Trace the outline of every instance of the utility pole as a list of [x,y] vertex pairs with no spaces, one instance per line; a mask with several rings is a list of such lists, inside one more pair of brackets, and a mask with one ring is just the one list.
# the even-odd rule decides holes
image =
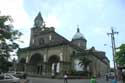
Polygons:
[[115,79],[117,79],[117,70],[116,72],[117,69],[115,59],[116,48],[115,43],[115,39],[114,35],[119,33],[117,31],[116,33],[113,29],[113,27],[111,27],[111,33],[107,33],[107,35],[111,35],[112,50],[113,60],[114,67]]

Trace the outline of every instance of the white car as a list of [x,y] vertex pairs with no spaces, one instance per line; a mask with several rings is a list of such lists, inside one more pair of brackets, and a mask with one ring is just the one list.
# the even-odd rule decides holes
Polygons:
[[20,83],[20,79],[10,74],[0,74],[0,83]]

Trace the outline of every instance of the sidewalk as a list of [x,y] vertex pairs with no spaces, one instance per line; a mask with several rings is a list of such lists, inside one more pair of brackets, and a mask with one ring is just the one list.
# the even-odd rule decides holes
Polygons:
[[[110,79],[107,81],[103,78],[99,79],[101,80],[97,79],[98,80],[100,80],[96,83],[112,83],[112,79]],[[124,83],[120,80],[117,80],[117,83]]]

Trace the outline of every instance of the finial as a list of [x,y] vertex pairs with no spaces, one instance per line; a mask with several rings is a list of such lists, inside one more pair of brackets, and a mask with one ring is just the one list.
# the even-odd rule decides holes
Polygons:
[[39,11],[38,15],[40,15],[41,17],[41,12]]
[[79,25],[77,25],[77,32],[80,32],[79,27]]

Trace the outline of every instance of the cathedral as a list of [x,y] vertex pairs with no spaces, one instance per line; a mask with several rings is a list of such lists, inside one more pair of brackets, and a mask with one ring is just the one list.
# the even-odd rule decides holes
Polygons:
[[30,75],[50,76],[53,75],[59,76],[63,76],[63,75],[65,71],[68,72],[69,75],[72,75],[73,70],[74,72],[85,71],[85,67],[84,63],[81,67],[80,62],[82,61],[80,61],[82,57],[86,57],[86,59],[90,60],[90,62],[87,66],[87,68],[86,68],[89,73],[90,71],[92,75],[99,76],[103,75],[108,72],[110,67],[108,58],[105,56],[105,52],[96,50],[95,47],[90,47],[92,48],[87,49],[87,41],[86,39],[80,31],[79,27],[78,26],[76,32],[71,41],[67,40],[67,39],[56,32],[54,27],[46,27],[46,26],[40,12],[37,15],[34,20],[34,25],[31,29],[30,41],[30,45],[27,47],[19,49],[17,54],[18,54],[19,63],[17,65],[17,71],[24,71]]

